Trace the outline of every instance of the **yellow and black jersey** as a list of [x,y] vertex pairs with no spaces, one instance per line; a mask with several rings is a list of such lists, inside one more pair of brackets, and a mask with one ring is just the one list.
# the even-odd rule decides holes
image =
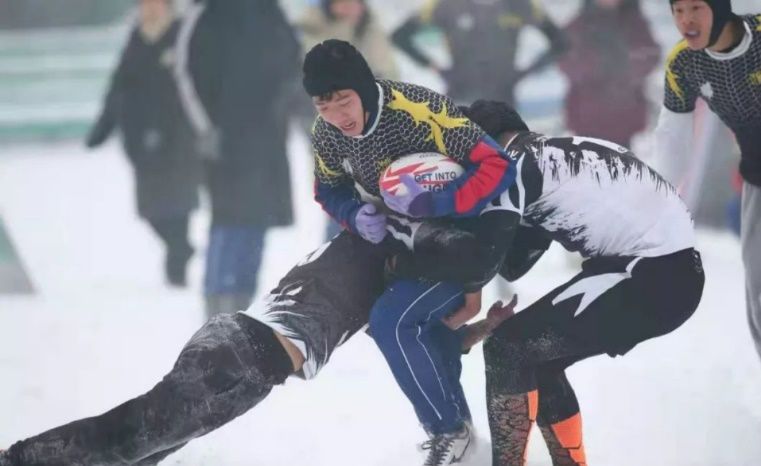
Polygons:
[[312,137],[315,160],[316,198],[331,215],[345,225],[352,227],[353,215],[360,204],[354,191],[355,183],[363,192],[379,197],[379,178],[388,165],[401,156],[422,152],[438,152],[451,157],[466,168],[466,173],[442,191],[433,194],[435,216],[452,215],[469,215],[477,212],[512,183],[515,171],[501,148],[476,125],[466,118],[449,98],[420,86],[393,81],[379,80],[377,84],[379,88],[379,112],[366,124],[370,127],[359,137],[344,136],[340,131],[320,118],[316,121]]
[[664,106],[675,113],[693,112],[697,98],[705,100],[709,107],[736,134],[742,153],[741,172],[747,180],[761,180],[761,15],[746,15],[741,18],[746,32],[745,36],[739,45],[728,53],[715,53],[705,50],[696,51],[689,49],[685,41],[679,42],[667,57]]

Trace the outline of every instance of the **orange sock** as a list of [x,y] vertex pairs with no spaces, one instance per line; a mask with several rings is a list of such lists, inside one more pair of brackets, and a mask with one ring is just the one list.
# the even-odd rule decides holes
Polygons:
[[582,422],[580,412],[564,420],[552,424],[548,426],[539,426],[547,445],[552,459],[553,466],[587,466],[582,436]]
[[538,391],[534,390],[526,393],[510,395],[496,395],[489,398],[488,410],[492,441],[493,464],[500,466],[525,466],[528,441],[531,429],[537,415],[538,405]]

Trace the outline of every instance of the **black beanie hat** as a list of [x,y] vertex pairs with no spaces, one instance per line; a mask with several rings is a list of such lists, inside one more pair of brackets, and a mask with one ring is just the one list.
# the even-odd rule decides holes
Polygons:
[[529,131],[528,127],[524,121],[515,109],[509,105],[503,102],[484,100],[477,100],[469,107],[460,107],[464,114],[472,121],[478,125],[491,137],[496,140],[505,132],[512,132]]
[[[709,47],[715,44],[721,33],[725,24],[733,19],[735,16],[732,11],[731,0],[702,0],[710,7],[713,13],[713,21],[708,45]],[[672,5],[676,0],[670,0],[670,5]]]
[[315,46],[306,54],[303,65],[303,86],[308,95],[313,97],[320,96],[342,89],[351,89],[357,92],[363,105],[363,110],[372,114],[377,111],[379,94],[373,73],[364,58],[357,49],[348,42],[335,39],[329,39]]

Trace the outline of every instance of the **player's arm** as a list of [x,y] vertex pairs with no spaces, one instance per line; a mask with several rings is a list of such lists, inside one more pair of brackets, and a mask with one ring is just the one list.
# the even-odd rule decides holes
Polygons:
[[685,161],[689,160],[692,148],[693,124],[693,116],[698,93],[694,86],[689,80],[681,65],[681,54],[685,53],[686,45],[682,40],[671,52],[667,58],[665,75],[664,100],[654,134],[654,141],[653,148],[661,174],[677,187],[685,181],[686,166],[684,166]]
[[517,280],[527,273],[538,261],[541,257],[548,249],[551,243],[551,239],[534,227],[519,226],[516,231],[510,253],[506,255],[499,272],[502,277],[511,282]]
[[499,271],[511,245],[520,217],[515,212],[496,211],[486,213],[473,222],[467,229],[454,224],[439,222],[424,222],[415,234],[413,252],[398,253],[389,271],[396,276],[406,278],[426,278],[431,280],[461,283],[467,293],[477,292],[491,280]]
[[458,220],[455,225],[439,222],[425,221],[417,231],[414,238],[414,254],[401,254],[398,259],[400,274],[408,277],[421,276],[441,281],[451,281],[463,284],[467,292],[479,290],[499,272],[508,256],[512,254],[514,239],[526,206],[537,199],[541,193],[543,178],[528,152],[515,147],[517,156],[513,163],[518,174],[515,183],[497,198],[491,201],[478,217]]
[[350,176],[343,168],[340,157],[323,142],[321,133],[326,130],[325,123],[318,120],[313,131],[312,139],[315,181],[314,190],[314,198],[328,215],[345,228],[357,233],[355,221],[357,214],[364,203],[359,199]]
[[428,68],[434,67],[434,62],[419,48],[415,42],[415,38],[420,31],[426,28],[418,15],[413,15],[403,23],[392,33],[391,38],[393,44],[410,58],[414,62],[419,66]]
[[501,147],[479,127],[462,114],[459,108],[446,96],[415,86],[409,92],[417,97],[414,102],[402,92],[394,89],[394,98],[389,107],[409,113],[413,123],[407,139],[411,147],[443,153],[454,159],[465,168],[464,174],[450,183],[440,192],[428,192],[420,188],[416,191],[408,189],[408,194],[400,196],[382,192],[385,202],[393,210],[412,217],[474,216],[481,212],[491,200],[497,197],[513,184],[516,174],[515,166]]
[[411,16],[405,21],[392,33],[391,37],[392,43],[409,57],[413,61],[419,66],[429,68],[436,68],[435,64],[430,58],[415,42],[415,37],[422,31],[433,26],[432,20],[433,12],[436,7],[436,2],[431,2],[423,8],[423,10]]
[[522,78],[533,73],[541,71],[545,68],[559,59],[569,48],[569,41],[565,34],[546,14],[541,6],[538,2],[533,2],[532,6],[529,21],[532,24],[545,36],[548,41],[548,47],[527,67],[521,71],[520,76]]
[[87,135],[85,143],[88,148],[94,148],[104,143],[112,133],[117,123],[117,116],[118,108],[121,103],[126,65],[126,59],[127,51],[134,42],[134,31],[127,45],[123,51],[118,65],[111,78],[101,111],[96,121],[90,129]]

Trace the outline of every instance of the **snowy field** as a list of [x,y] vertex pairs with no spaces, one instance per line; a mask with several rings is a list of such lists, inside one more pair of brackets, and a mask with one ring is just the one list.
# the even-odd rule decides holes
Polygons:
[[[45,429],[79,418],[97,414],[149,389],[169,370],[182,345],[203,322],[200,293],[201,261],[207,216],[197,215],[193,233],[200,252],[192,264],[190,289],[182,292],[162,286],[160,247],[146,226],[135,218],[130,170],[115,144],[93,154],[71,145],[0,148],[0,212],[39,292],[35,297],[0,297],[0,448]],[[568,371],[582,405],[589,465],[598,466],[755,466],[761,463],[761,366],[751,344],[745,320],[744,292],[738,242],[730,234],[702,231],[699,237],[707,278],[702,304],[694,317],[675,333],[642,345],[622,359],[601,357],[577,364]],[[193,442],[163,462],[168,465],[246,465],[377,466],[421,464],[415,444],[424,439],[413,414],[370,339],[361,333],[346,343],[314,381],[288,380],[257,408],[214,433]],[[266,291],[294,263],[320,242],[324,219],[309,197],[309,163],[302,138],[292,138],[292,168],[296,178],[297,226],[270,233],[260,284]],[[489,465],[482,357],[478,349],[464,359],[464,386],[472,404],[481,447],[474,464]],[[574,273],[564,255],[555,249],[517,286],[523,306]],[[530,466],[549,465],[540,434],[535,430],[530,448]]]

